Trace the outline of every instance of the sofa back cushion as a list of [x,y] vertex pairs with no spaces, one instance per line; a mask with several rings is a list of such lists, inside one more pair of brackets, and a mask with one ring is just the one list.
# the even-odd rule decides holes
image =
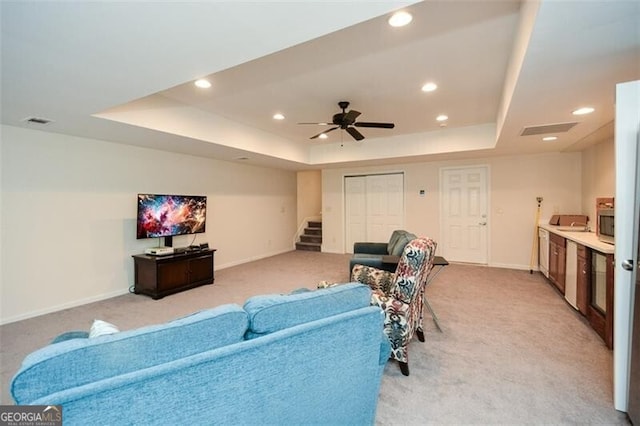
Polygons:
[[240,306],[229,304],[206,310],[163,324],[150,326],[89,339],[74,339],[50,345],[28,355],[11,383],[11,392],[16,404],[27,403],[41,397],[59,391],[160,364],[238,342],[243,340],[248,324],[247,316]]
[[396,256],[402,256],[405,246],[412,240],[417,238],[415,235],[406,231],[401,231],[397,237],[393,246],[389,252],[389,255]]
[[393,298],[400,300],[405,303],[412,304],[418,293],[424,289],[428,275],[433,265],[433,260],[437,244],[432,240],[428,238],[416,238],[408,243],[404,248],[404,252],[400,259],[395,275],[395,281],[390,288],[390,292]]
[[387,254],[391,255],[395,246],[396,246],[398,240],[405,231],[401,230],[394,230],[392,233],[387,246]]
[[249,317],[249,329],[246,335],[248,339],[275,332],[286,328],[365,307],[370,305],[371,290],[368,286],[358,283],[349,283],[318,290],[285,295],[264,295],[252,297],[245,302],[244,308]]

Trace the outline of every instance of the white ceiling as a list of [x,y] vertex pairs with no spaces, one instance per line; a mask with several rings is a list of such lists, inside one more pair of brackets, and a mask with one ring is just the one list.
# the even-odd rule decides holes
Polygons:
[[[366,2],[345,0],[328,2],[315,1],[87,2],[0,2],[2,33],[2,123],[183,153],[290,169],[303,169],[358,164],[576,150],[613,136],[615,83],[640,79],[640,1],[487,0],[481,1]],[[350,107],[363,113],[357,120],[395,122],[394,130],[359,128],[367,139],[357,142],[341,129],[331,133],[326,141],[308,138],[328,127],[296,124],[300,122],[330,121],[341,100],[351,101]],[[520,136],[523,127],[571,122],[579,123],[552,143],[540,142],[543,135]],[[386,22],[392,10],[402,8],[414,14],[411,25],[392,29]],[[589,116],[575,117],[570,111],[587,104],[597,110]],[[22,121],[35,115],[55,121],[41,127]],[[194,88],[193,80],[206,76],[214,86],[206,90]],[[438,83],[440,89],[429,94],[419,89],[429,79]],[[434,117],[443,112],[450,117],[445,128]],[[278,111],[287,117],[279,122],[271,118]]]

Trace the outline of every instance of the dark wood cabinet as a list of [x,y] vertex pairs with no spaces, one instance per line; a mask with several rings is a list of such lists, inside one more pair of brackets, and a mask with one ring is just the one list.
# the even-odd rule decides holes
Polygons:
[[142,254],[134,255],[134,293],[148,295],[154,299],[158,299],[168,295],[202,285],[214,283],[214,254],[216,250],[212,249],[166,256],[153,256]]
[[563,295],[565,291],[566,258],[566,239],[556,234],[550,233],[549,236],[549,279],[558,289]]
[[582,245],[578,244],[577,247],[577,278],[576,301],[578,309],[585,317],[588,313],[590,280],[590,257],[591,251]]
[[590,266],[589,297],[587,318],[592,327],[596,332],[604,341],[608,348],[613,349],[613,314],[614,280],[614,256],[611,254],[604,254],[592,249]]
[[[567,262],[576,262],[575,278],[576,282],[575,306],[578,310],[587,320],[595,332],[601,337],[608,348],[613,349],[614,287],[614,261],[613,248],[604,247],[599,250],[600,243],[591,235],[577,232],[575,238],[562,236],[551,231],[549,235],[549,255],[548,280],[564,295],[566,290],[573,288],[565,286],[573,285],[573,268],[567,278],[567,269],[574,267],[573,263],[567,266]],[[567,238],[576,244],[576,256],[567,256]]]

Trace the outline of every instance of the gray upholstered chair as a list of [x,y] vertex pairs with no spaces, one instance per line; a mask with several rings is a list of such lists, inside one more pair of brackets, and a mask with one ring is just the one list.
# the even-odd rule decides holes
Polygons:
[[353,254],[349,266],[350,274],[356,264],[370,266],[391,272],[394,272],[397,266],[397,262],[385,262],[384,256],[393,256],[400,257],[406,244],[417,237],[415,235],[404,230],[394,230],[388,242],[358,242],[354,243]]

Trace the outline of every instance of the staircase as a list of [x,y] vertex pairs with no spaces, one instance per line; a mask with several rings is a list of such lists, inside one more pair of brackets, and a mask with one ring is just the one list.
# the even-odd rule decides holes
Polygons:
[[322,222],[318,221],[308,221],[308,227],[304,228],[304,233],[300,235],[300,241],[296,243],[296,249],[299,250],[314,251],[321,252],[322,236]]

